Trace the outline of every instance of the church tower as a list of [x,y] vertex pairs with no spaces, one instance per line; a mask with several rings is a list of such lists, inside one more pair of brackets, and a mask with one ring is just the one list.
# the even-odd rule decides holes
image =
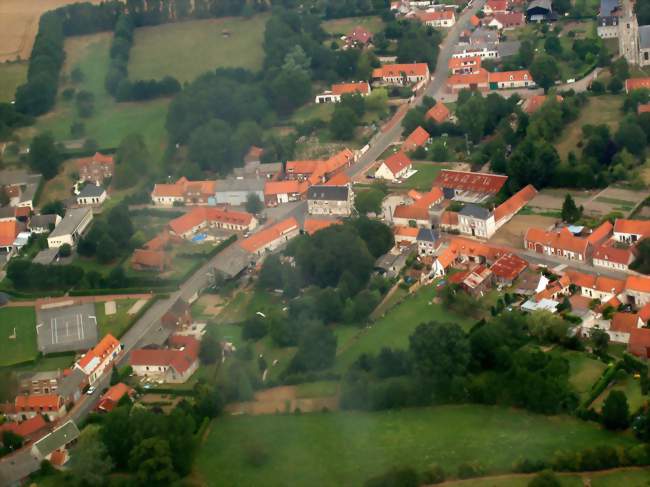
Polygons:
[[627,60],[629,64],[639,65],[639,41],[638,24],[636,16],[634,12],[634,3],[630,0],[622,0],[622,15],[619,21],[619,53]]

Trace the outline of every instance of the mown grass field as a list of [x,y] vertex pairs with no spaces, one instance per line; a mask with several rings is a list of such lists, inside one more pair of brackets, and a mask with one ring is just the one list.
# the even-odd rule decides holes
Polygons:
[[77,115],[73,101],[63,101],[60,96],[54,110],[38,119],[35,125],[20,131],[21,138],[28,138],[41,131],[51,131],[58,141],[71,140],[70,127],[74,121],[84,122],[86,137],[96,140],[100,148],[117,147],[124,137],[133,133],[141,133],[151,154],[151,165],[157,164],[164,152],[166,133],[164,127],[169,99],[160,99],[148,102],[128,103],[118,103],[105,91],[104,81],[109,65],[110,32],[92,35],[68,38],[65,42],[66,60],[63,71],[64,76],[69,76],[74,67],[79,67],[84,75],[83,81],[76,85],[62,83],[61,90],[71,86],[78,90],[87,90],[95,95],[95,112],[90,118],[80,119]]
[[472,319],[455,315],[444,309],[441,304],[431,303],[437,292],[435,286],[426,286],[416,293],[408,297],[400,304],[390,309],[386,315],[375,322],[369,327],[361,329],[351,328],[359,332],[343,337],[339,336],[337,355],[334,370],[343,373],[362,353],[376,354],[384,347],[407,349],[410,337],[419,324],[432,321],[457,323],[467,330],[476,322]]
[[[35,359],[38,353],[36,338],[36,325],[35,312],[33,307],[13,307],[0,309],[0,366],[6,366],[30,360]],[[16,338],[12,339],[8,338],[14,333],[14,329],[16,333]]]
[[99,336],[103,336],[109,333],[118,338],[122,336],[128,329],[132,323],[135,315],[129,315],[127,312],[137,300],[133,299],[122,299],[115,301],[117,308],[115,314],[110,315],[106,315],[105,310],[105,302],[100,302],[95,304],[97,321],[99,328]]
[[26,81],[27,71],[27,63],[22,62],[20,63],[4,63],[0,64],[0,102],[8,102],[14,100],[15,91],[18,86]]
[[623,95],[603,95],[595,97],[589,97],[588,102],[581,110],[580,117],[565,128],[562,136],[555,145],[558,152],[562,160],[566,160],[570,151],[573,151],[579,158],[581,151],[577,146],[582,138],[582,126],[589,124],[595,125],[604,124],[609,126],[611,131],[614,132],[623,116],[621,110],[623,102]]
[[[200,448],[195,467],[203,482],[209,486],[261,485],[268,486],[359,486],[368,478],[382,473],[392,466],[407,465],[422,470],[433,463],[441,464],[450,476],[455,476],[459,463],[479,461],[488,473],[503,473],[511,471],[513,463],[522,458],[549,459],[556,450],[576,450],[601,444],[630,445],[636,441],[631,437],[608,432],[591,424],[568,417],[548,417],[511,409],[479,406],[446,406],[441,407],[370,413],[349,412],[296,415],[245,416],[221,418],[213,423],[208,438]],[[246,460],[251,449],[268,454],[267,462],[258,467],[251,466]]]
[[584,353],[572,351],[564,351],[561,355],[569,361],[570,371],[569,381],[576,391],[580,396],[582,400],[586,398],[591,388],[602,374],[606,367],[603,362],[590,358]]
[[639,379],[635,379],[631,375],[624,380],[607,389],[599,396],[594,401],[591,406],[597,411],[601,411],[603,405],[610,392],[616,390],[624,392],[627,398],[629,408],[631,413],[635,412],[649,399],[642,395],[640,383]]
[[268,15],[258,15],[249,19],[237,18],[209,19],[180,22],[136,29],[134,45],[131,51],[129,66],[129,76],[131,80],[146,79],[158,79],[168,75],[173,76],[181,82],[191,81],[204,72],[211,71],[219,67],[240,67],[255,71],[261,69],[263,61],[262,43]]
[[[582,487],[591,481],[591,487],[647,487],[650,481],[650,470],[644,469],[631,468],[614,471],[600,472],[592,472],[577,474],[572,474],[560,473],[556,475],[562,487]],[[513,474],[514,475],[496,476],[471,480],[471,487],[527,487],[534,474],[527,475]],[[447,487],[467,487],[469,484],[467,480],[463,480],[446,482]]]
[[449,169],[448,165],[432,163],[430,162],[415,162],[412,167],[418,172],[406,180],[401,186],[410,189],[415,189],[419,191],[430,191],[435,180],[442,169]]
[[345,35],[349,34],[355,27],[360,26],[373,33],[380,32],[383,28],[383,22],[379,16],[366,16],[364,17],[354,17],[329,20],[322,23],[322,27],[327,33]]

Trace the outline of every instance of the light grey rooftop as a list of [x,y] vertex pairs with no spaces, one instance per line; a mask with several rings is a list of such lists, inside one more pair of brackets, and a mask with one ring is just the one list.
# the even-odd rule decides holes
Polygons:
[[64,217],[56,228],[52,232],[49,236],[52,237],[57,237],[70,234],[75,231],[81,222],[89,212],[92,213],[91,208],[85,207],[87,208],[71,208],[67,209]]

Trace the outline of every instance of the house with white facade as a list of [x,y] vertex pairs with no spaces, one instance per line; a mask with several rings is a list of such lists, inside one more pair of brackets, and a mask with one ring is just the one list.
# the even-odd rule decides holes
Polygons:
[[64,217],[52,232],[48,235],[48,248],[61,247],[64,243],[74,247],[90,224],[93,218],[93,213],[91,208],[87,207],[71,208],[67,209]]

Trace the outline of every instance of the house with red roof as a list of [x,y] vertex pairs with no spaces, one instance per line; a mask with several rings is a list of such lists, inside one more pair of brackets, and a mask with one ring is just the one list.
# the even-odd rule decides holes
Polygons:
[[[468,73],[456,74],[449,76],[446,82],[447,90],[452,93],[457,93],[462,90],[481,91],[485,91],[489,90],[489,72],[483,68],[481,66],[475,70]],[[470,54],[467,57],[473,58],[477,56]]]
[[639,89],[646,89],[650,90],[650,77],[645,77],[641,78],[633,78],[625,80],[625,89],[627,94],[634,90]]
[[628,345],[628,351],[634,355],[645,359],[650,358],[650,329],[646,328],[634,328],[630,334]]
[[429,210],[424,207],[419,207],[412,205],[397,205],[393,211],[392,218],[392,223],[397,226],[409,226],[410,224],[414,224],[418,227],[431,227],[431,220]]
[[629,271],[629,266],[636,258],[635,247],[619,247],[614,240],[610,240],[595,248],[592,257],[592,262],[595,267],[601,267],[616,270],[625,271]]
[[268,207],[273,207],[285,203],[301,200],[306,194],[309,184],[307,181],[291,180],[284,180],[282,181],[268,181],[265,183],[264,192],[265,205]]
[[444,276],[448,268],[459,262],[466,264],[474,263],[479,264],[488,264],[493,263],[501,256],[511,252],[507,249],[462,237],[455,237],[451,241],[446,249],[439,255],[434,263],[432,270],[435,276]]
[[25,421],[38,416],[44,416],[50,421],[55,421],[65,416],[66,410],[63,398],[59,394],[48,394],[36,395],[32,394],[16,396],[12,408],[4,411],[6,417],[12,421]]
[[252,231],[258,224],[257,220],[252,214],[245,212],[232,210],[226,207],[221,208],[213,207],[201,207],[194,208],[181,216],[170,221],[168,225],[171,235],[186,239],[192,238],[197,232],[212,228],[223,230],[238,232]]
[[632,275],[627,277],[625,284],[625,293],[628,303],[640,308],[650,303],[650,277],[641,275]]
[[583,262],[588,262],[591,250],[591,245],[587,239],[574,236],[565,226],[559,230],[548,231],[537,228],[529,228],[524,237],[524,247],[529,250],[542,254],[572,260]]
[[488,0],[484,6],[483,10],[486,15],[492,15],[498,13],[504,13],[508,11],[508,0]]
[[[538,110],[545,104],[548,98],[547,95],[533,95],[525,100],[522,106],[523,111],[529,114],[535,113]],[[561,96],[556,94],[555,99],[559,104],[565,99]]]
[[357,26],[345,37],[345,48],[359,48],[363,49],[372,43],[373,35],[371,32],[361,26]]
[[365,97],[371,93],[370,85],[365,81],[360,82],[345,83],[337,84],[333,84],[330,89],[316,96],[315,103],[336,103],[340,102],[343,95],[350,94],[358,94]]
[[324,219],[306,218],[303,225],[303,232],[309,235],[312,235],[320,230],[327,228],[333,225],[342,224],[342,221],[337,219]]
[[512,30],[525,24],[525,15],[521,12],[496,12],[489,18],[484,19],[483,25],[500,30]]
[[489,85],[490,89],[502,89],[525,88],[536,86],[532,76],[528,70],[518,70],[517,71],[489,72]]
[[416,13],[415,17],[421,22],[427,26],[438,28],[450,28],[455,24],[456,20],[455,12],[452,10],[438,10],[434,11],[424,11]]
[[155,205],[168,206],[173,206],[174,204],[195,205],[205,205],[209,204],[211,197],[213,200],[216,189],[216,181],[190,181],[183,176],[173,184],[155,184],[151,196],[152,200]]
[[650,103],[646,103],[644,104],[639,104],[637,107],[637,114],[648,113],[650,113]]
[[408,152],[416,150],[417,148],[425,146],[431,139],[429,133],[419,125],[404,141],[402,147],[403,150]]
[[120,382],[110,387],[102,397],[96,407],[97,410],[103,412],[109,412],[113,410],[124,396],[131,398],[135,395],[135,390],[127,385]]
[[161,317],[161,322],[164,326],[173,330],[181,330],[186,329],[192,325],[193,321],[190,304],[182,298],[178,298],[167,312]]
[[441,102],[436,102],[436,104],[427,111],[425,115],[425,120],[431,119],[432,120],[439,124],[440,124],[450,119],[451,113],[447,106]]
[[190,336],[172,335],[168,341],[168,347],[161,349],[137,349],[132,351],[129,362],[133,370],[134,375],[157,382],[170,383],[185,383],[197,369],[199,364],[198,355],[200,344],[195,338]]
[[641,220],[617,219],[614,224],[613,233],[613,238],[618,242],[626,244],[634,244],[646,237],[650,236],[650,221]]
[[385,159],[380,165],[375,174],[375,178],[383,179],[391,181],[395,181],[407,176],[412,169],[412,160],[402,151],[398,151]]
[[171,265],[171,258],[165,251],[161,250],[135,249],[131,258],[131,266],[134,270],[141,271],[153,271],[162,272]]
[[520,257],[512,253],[506,253],[497,259],[490,268],[494,276],[496,282],[509,287],[528,267],[528,262]]
[[373,70],[372,75],[373,80],[379,81],[384,84],[401,86],[409,84],[414,84],[423,81],[428,81],[430,77],[429,66],[425,63],[412,63],[410,64],[387,64]]
[[469,74],[478,72],[481,67],[481,56],[475,56],[471,57],[458,58],[451,57],[448,62],[448,67],[451,74]]
[[9,421],[0,425],[0,440],[4,431],[9,431],[23,438],[24,443],[28,443],[37,439],[44,435],[48,430],[48,424],[42,415],[38,414],[22,422],[13,422]]
[[107,334],[91,349],[76,362],[74,367],[82,371],[87,376],[88,384],[92,386],[96,381],[100,379],[104,372],[111,367],[122,351],[122,346],[120,342],[110,334]]
[[413,227],[401,225],[396,225],[398,226],[393,227],[394,238],[397,245],[404,245],[408,246],[416,242],[417,235],[420,229],[416,227]]
[[501,227],[526,206],[538,193],[536,189],[531,185],[528,185],[513,195],[500,205],[495,208],[494,215],[497,229]]
[[76,164],[80,182],[84,182],[88,181],[93,183],[98,186],[103,185],[105,180],[112,177],[114,170],[114,160],[112,156],[99,153],[101,152],[97,152],[91,157],[78,159]]
[[291,217],[271,225],[243,240],[239,242],[239,246],[249,253],[262,257],[261,256],[276,249],[285,244],[290,240],[299,235],[300,229],[297,220],[293,217]]
[[480,203],[497,194],[501,189],[507,180],[507,176],[487,173],[482,173],[452,170],[442,169],[432,185],[442,188],[446,199],[451,199],[471,203]]
[[13,220],[8,220],[0,221],[0,252],[4,252],[10,256],[14,251],[14,243],[19,233],[21,232],[22,224],[15,219]]

